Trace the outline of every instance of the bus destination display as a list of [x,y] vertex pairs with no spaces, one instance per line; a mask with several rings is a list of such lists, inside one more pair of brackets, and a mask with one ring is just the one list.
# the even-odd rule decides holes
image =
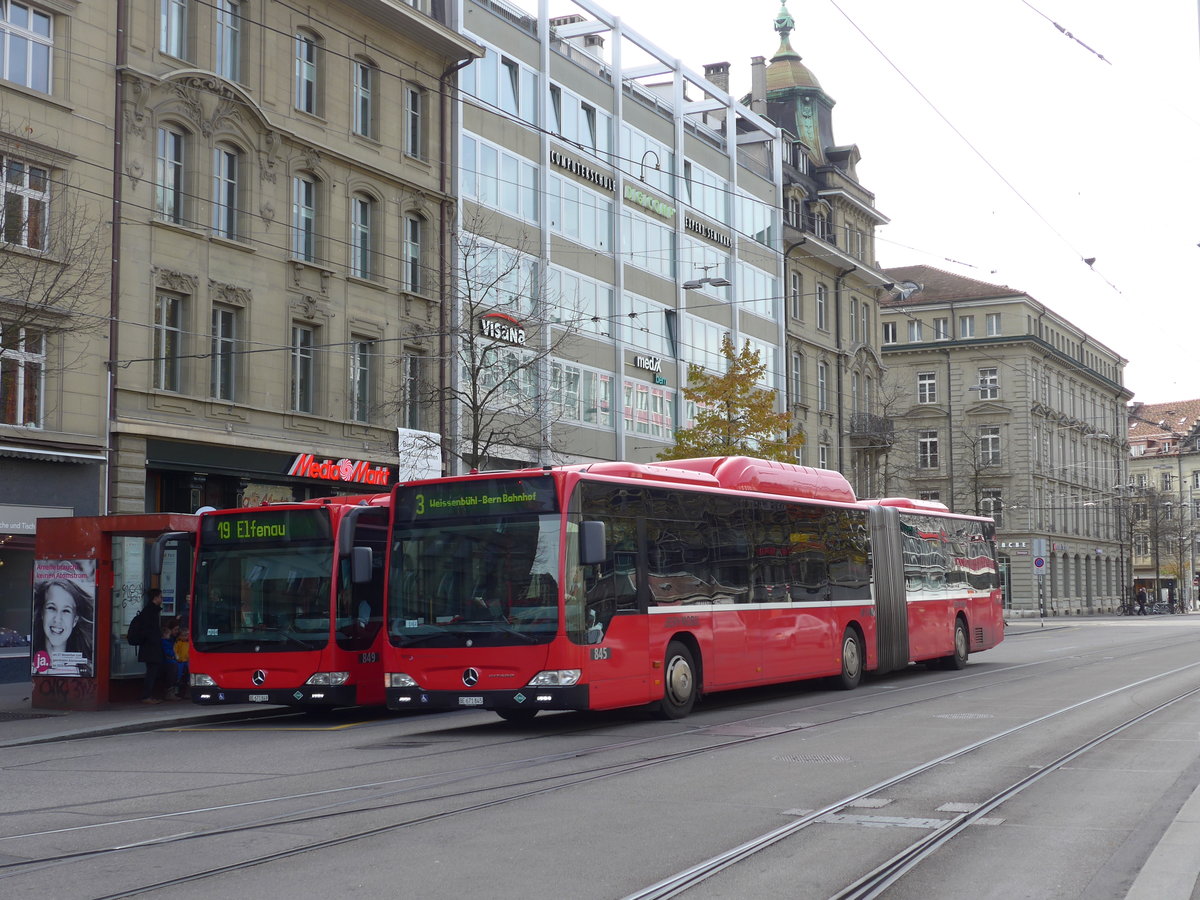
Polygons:
[[285,542],[332,539],[329,515],[322,510],[259,510],[252,513],[209,516],[205,518],[202,527],[202,539],[204,543]]
[[411,520],[434,518],[460,518],[528,513],[553,513],[558,511],[553,480],[549,478],[532,478],[436,483],[401,490],[398,494],[398,519]]

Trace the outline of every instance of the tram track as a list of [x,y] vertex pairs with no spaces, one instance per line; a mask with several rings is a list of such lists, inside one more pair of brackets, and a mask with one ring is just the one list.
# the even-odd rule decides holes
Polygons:
[[[622,900],[663,900],[680,895],[720,872],[741,863],[821,822],[826,817],[844,811],[859,801],[904,783],[983,748],[1084,706],[1200,666],[1198,662],[1111,690],[1028,721],[942,755],[810,812],[790,823],[765,833],[643,889],[626,895]],[[970,811],[958,814],[833,896],[830,900],[865,900],[876,897],[958,834],[1037,782],[1128,729],[1158,715],[1179,702],[1200,694],[1200,688],[1193,688],[1177,694],[1147,710],[1127,719],[1086,741],[1025,777],[992,794]]]
[[[194,832],[181,832],[155,841],[115,844],[48,858],[0,864],[0,879],[42,870],[55,865],[117,853],[133,853],[164,844],[230,836],[276,826],[283,827],[367,812],[385,812],[425,803],[460,800],[473,794],[504,792],[501,796],[357,831],[107,895],[114,898],[162,889],[337,846],[389,832],[469,814],[689,758],[805,730],[826,727],[1027,678],[1042,677],[1045,671],[1034,671],[998,682],[996,676],[1019,670],[1038,670],[1061,660],[1039,660],[987,672],[963,673],[952,680],[992,676],[977,684],[833,717],[824,721],[777,729],[768,733],[720,740],[697,747],[629,761],[617,761],[573,773],[558,773],[521,781],[486,785],[464,791],[417,797],[403,795],[483,777],[640,746],[645,746],[720,727],[745,726],[792,712],[809,713],[823,706],[842,705],[850,698],[862,702],[861,693],[793,710],[777,710],[723,723],[637,739],[618,741],[561,753],[537,755],[494,765],[466,767],[449,772],[387,780],[219,806],[78,826],[93,829],[252,805],[339,795],[397,785],[389,794],[336,800],[298,811],[284,812],[239,825]],[[1032,720],[954,752],[957,756],[1085,705],[1194,667],[1187,666],[1128,684]],[[827,807],[786,826],[797,831],[837,808],[843,808],[855,798],[843,798],[840,805]],[[1058,669],[1077,668],[1114,659],[1110,651],[1096,650],[1105,656]],[[6,841],[68,831],[68,829],[0,837],[0,845]],[[1133,647],[1120,655],[1132,657],[1145,653],[1145,648]],[[860,797],[881,789],[880,784],[854,795]],[[947,758],[939,757],[921,770],[942,764]],[[925,681],[897,689],[929,687]],[[712,870],[709,875],[739,860],[733,859]],[[788,836],[790,830],[761,847]],[[674,896],[670,893],[631,896]],[[894,690],[876,696],[895,696]],[[914,777],[913,771],[897,777]]]

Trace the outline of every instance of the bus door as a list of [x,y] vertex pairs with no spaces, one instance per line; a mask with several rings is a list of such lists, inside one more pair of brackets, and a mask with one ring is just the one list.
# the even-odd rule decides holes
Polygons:
[[579,524],[568,519],[564,584],[564,602],[568,639],[581,648],[591,708],[613,708],[647,702],[650,698],[650,678],[647,664],[648,628],[645,603],[644,554],[639,550],[638,523],[632,519],[608,517]]

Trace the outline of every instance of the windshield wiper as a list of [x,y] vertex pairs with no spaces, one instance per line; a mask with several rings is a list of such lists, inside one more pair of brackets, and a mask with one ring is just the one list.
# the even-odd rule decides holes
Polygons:
[[492,620],[473,620],[454,624],[473,626],[487,626],[487,631],[498,631],[521,639],[527,643],[537,643],[537,639],[526,633],[512,627],[506,623],[497,619]]
[[307,642],[287,632],[277,629],[268,629],[261,633],[257,633],[254,638],[246,639],[252,642],[264,640],[259,634],[277,636],[306,650],[318,649]]
[[435,631],[433,632],[424,632],[412,635],[392,635],[403,641],[403,646],[413,646],[418,644],[431,643],[441,639],[448,639],[450,647],[461,645],[465,642],[463,637],[460,633],[447,631]]

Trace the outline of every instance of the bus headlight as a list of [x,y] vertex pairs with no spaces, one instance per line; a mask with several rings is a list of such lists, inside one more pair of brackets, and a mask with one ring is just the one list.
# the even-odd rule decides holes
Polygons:
[[189,677],[189,684],[193,687],[217,687],[216,682],[212,677],[201,673],[191,673]]
[[418,687],[417,682],[410,676],[404,673],[387,673],[385,676],[385,687],[396,688],[414,688]]
[[309,685],[334,686],[342,685],[348,682],[350,676],[350,672],[319,672],[311,676],[305,683]]
[[533,687],[560,686],[571,686],[577,684],[581,676],[581,670],[575,669],[568,670],[549,670],[540,672],[528,682],[528,686]]

